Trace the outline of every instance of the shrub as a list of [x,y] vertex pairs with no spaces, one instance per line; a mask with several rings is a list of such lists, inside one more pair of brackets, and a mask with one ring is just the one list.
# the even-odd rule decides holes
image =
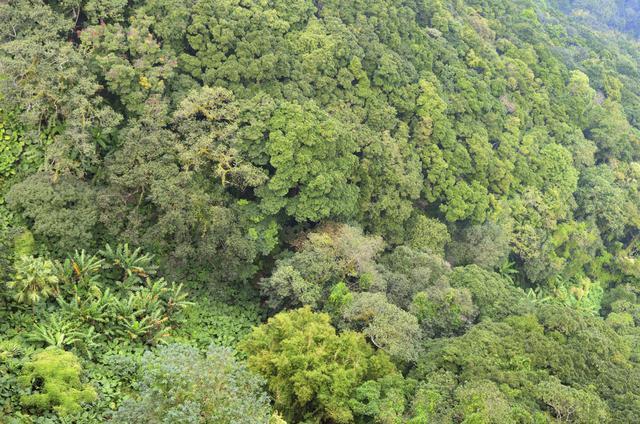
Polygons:
[[22,373],[18,379],[18,383],[29,392],[21,397],[21,403],[27,407],[32,407],[41,411],[53,410],[63,416],[80,410],[82,403],[95,401],[97,397],[95,389],[90,385],[81,382],[82,368],[76,356],[72,353],[57,348],[53,348],[36,353],[31,360],[24,365]]
[[182,423],[241,424],[267,424],[271,416],[268,397],[262,390],[263,380],[249,372],[244,364],[235,359],[232,350],[213,346],[208,351],[204,358],[197,349],[186,345],[173,344],[159,348],[154,352],[148,352],[143,356],[139,398],[127,400],[114,416],[114,422],[130,424],[141,423],[164,423],[169,424]]

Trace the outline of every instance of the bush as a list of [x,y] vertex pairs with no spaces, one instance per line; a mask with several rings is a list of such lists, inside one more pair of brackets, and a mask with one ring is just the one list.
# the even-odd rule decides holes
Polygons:
[[21,402],[24,406],[43,411],[53,410],[60,415],[65,415],[79,411],[82,403],[95,401],[97,397],[95,389],[90,385],[81,382],[82,368],[76,356],[72,353],[57,348],[53,348],[36,353],[31,360],[25,363],[21,374],[18,379],[18,383],[28,392],[21,397]]
[[137,398],[126,401],[113,417],[115,423],[132,424],[163,423],[167,424],[182,423],[238,424],[267,424],[271,416],[268,397],[262,390],[263,380],[246,369],[245,365],[234,358],[232,349],[211,347],[204,358],[197,349],[185,345],[174,344],[158,348],[155,352],[147,352],[143,357],[141,369],[140,393]]

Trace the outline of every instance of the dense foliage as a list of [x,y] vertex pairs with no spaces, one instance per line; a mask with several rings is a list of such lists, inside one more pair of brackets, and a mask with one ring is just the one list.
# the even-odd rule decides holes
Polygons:
[[288,0],[11,0],[0,2],[0,419],[1,423],[245,423],[630,423],[640,416],[640,7],[637,1],[542,0]]
[[125,402],[114,417],[114,421],[126,424],[139,423],[188,423],[193,422],[218,423],[222,422],[256,424],[269,422],[270,410],[267,395],[263,392],[261,379],[253,375],[234,359],[230,350],[216,347],[211,347],[204,358],[196,348],[180,345],[161,346],[155,354],[147,352],[142,360],[140,399]]

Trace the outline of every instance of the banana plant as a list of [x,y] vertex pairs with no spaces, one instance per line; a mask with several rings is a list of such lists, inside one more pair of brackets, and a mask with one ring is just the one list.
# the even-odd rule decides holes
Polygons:
[[48,347],[50,346],[64,349],[65,347],[73,345],[81,340],[81,334],[77,329],[76,325],[58,315],[51,315],[48,321],[44,323],[35,324],[33,329],[26,336],[27,340],[37,343],[42,343]]
[[177,284],[173,281],[171,287],[167,292],[166,303],[167,312],[170,317],[176,313],[177,313],[194,304],[194,303],[187,300],[189,295],[188,293],[183,291],[183,283]]
[[94,255],[88,255],[85,250],[78,251],[76,250],[74,254],[66,259],[63,263],[57,263],[56,267],[58,278],[76,291],[89,289],[90,287],[98,285],[100,281],[100,272],[104,264],[104,260]]
[[96,333],[95,329],[92,325],[79,334],[80,340],[74,345],[81,351],[90,359],[92,359],[94,353],[99,346],[101,346],[102,338],[100,334]]
[[166,313],[167,315],[171,315],[183,309],[192,304],[192,302],[186,301],[188,294],[182,290],[182,284],[173,283],[169,286],[164,278],[155,280],[147,279],[143,288],[130,294],[130,299],[135,310],[145,310],[149,312],[159,309]]
[[114,306],[117,300],[108,287],[103,291],[94,285],[86,294],[74,294],[68,301],[60,296],[57,300],[63,312],[77,320],[95,326],[104,327],[107,334],[109,331],[109,324],[115,320]]
[[507,258],[498,266],[497,271],[500,275],[509,281],[513,284],[516,280],[518,276],[519,272],[516,267],[516,264]]
[[118,326],[116,330],[116,334],[130,341],[139,341],[148,344],[156,344],[166,334],[165,325],[168,319],[160,310],[156,310],[147,316],[141,313],[136,313],[125,316],[121,316]]
[[119,272],[117,279],[122,282],[126,288],[141,281],[155,274],[157,270],[157,266],[153,263],[154,255],[148,254],[143,254],[141,249],[137,248],[132,251],[127,244],[118,244],[115,249],[108,244],[98,253],[108,262],[109,266],[115,269]]
[[174,314],[192,304],[186,300],[187,294],[182,291],[182,285],[173,284],[169,286],[163,278],[154,281],[147,278],[144,286],[135,292],[131,292],[126,300],[117,300],[116,305],[118,320],[118,335],[126,337],[131,340],[142,340],[146,343],[151,344],[157,343],[161,339],[168,334],[170,320]]

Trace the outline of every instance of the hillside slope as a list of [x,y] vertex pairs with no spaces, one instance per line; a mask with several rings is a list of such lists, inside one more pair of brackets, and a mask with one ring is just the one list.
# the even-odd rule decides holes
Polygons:
[[[515,0],[355,0],[207,0],[65,1],[9,0],[0,4],[0,258],[0,373],[0,417],[34,423],[37,417],[78,422],[335,423],[454,423],[633,422],[640,413],[640,75],[635,2],[611,2]],[[57,396],[55,368],[77,370],[74,396]],[[49,355],[51,346],[73,353]]]

